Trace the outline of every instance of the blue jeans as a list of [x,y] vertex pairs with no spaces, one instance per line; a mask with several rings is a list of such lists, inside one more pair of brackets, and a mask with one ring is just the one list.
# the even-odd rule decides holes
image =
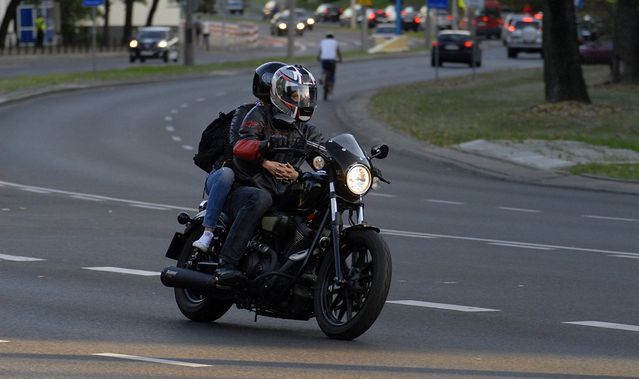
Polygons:
[[235,178],[233,170],[227,167],[222,167],[217,170],[212,171],[206,178],[205,187],[205,192],[208,196],[208,200],[203,224],[205,227],[214,228],[217,224],[218,219],[234,181]]
[[260,223],[263,215],[272,206],[272,198],[268,191],[253,187],[244,186],[235,189],[229,198],[229,202],[226,208],[230,210],[230,216],[234,219],[220,254],[224,261],[236,266],[239,262],[256,228]]

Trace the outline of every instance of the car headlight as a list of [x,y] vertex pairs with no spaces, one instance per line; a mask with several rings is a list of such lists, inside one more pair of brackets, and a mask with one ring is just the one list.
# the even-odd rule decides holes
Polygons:
[[355,195],[361,195],[367,192],[371,186],[372,180],[372,176],[368,168],[361,164],[356,164],[349,168],[346,174],[346,184],[348,189]]
[[300,22],[298,23],[297,24],[297,29],[300,30],[304,29],[305,26],[304,23]]
[[286,23],[279,23],[278,26],[278,28],[283,30],[286,29],[287,26]]
[[165,40],[163,40],[159,42],[158,45],[159,48],[166,48],[168,46],[168,42]]
[[307,22],[309,25],[313,25],[315,22],[316,21],[312,18],[308,18]]
[[132,40],[131,42],[130,40],[129,47],[132,48],[136,48],[138,45],[138,41],[136,40]]

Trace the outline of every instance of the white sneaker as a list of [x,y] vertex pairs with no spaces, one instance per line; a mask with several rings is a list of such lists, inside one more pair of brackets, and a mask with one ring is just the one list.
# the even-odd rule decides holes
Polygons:
[[206,253],[209,249],[213,238],[213,233],[209,232],[210,231],[205,231],[201,237],[197,240],[193,242],[192,246]]

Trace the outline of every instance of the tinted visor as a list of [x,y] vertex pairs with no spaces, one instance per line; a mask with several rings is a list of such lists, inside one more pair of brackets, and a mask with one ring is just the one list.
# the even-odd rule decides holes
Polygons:
[[299,107],[303,108],[310,107],[315,107],[317,100],[317,89],[315,85],[300,84],[286,81],[284,85],[282,99],[291,104],[295,104]]

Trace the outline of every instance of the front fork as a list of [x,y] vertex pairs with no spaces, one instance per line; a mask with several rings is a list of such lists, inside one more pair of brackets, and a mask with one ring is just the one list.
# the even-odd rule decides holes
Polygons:
[[[340,242],[340,234],[338,218],[339,214],[337,204],[337,199],[334,181],[330,181],[329,184],[330,197],[331,215],[331,226],[333,249],[335,264],[335,281],[340,284],[345,284],[346,280],[343,276],[341,265]],[[364,204],[360,195],[360,207],[359,207],[357,220],[359,225],[365,224],[364,211]]]

